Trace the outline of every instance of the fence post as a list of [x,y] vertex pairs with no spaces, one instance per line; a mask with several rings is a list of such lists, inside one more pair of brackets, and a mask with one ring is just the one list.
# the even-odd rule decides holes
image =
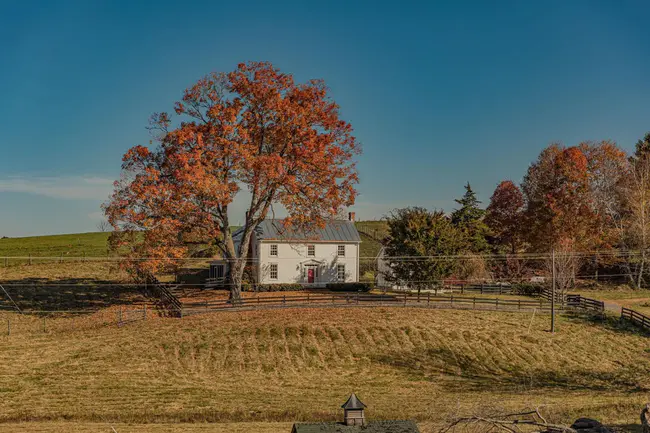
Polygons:
[[407,294],[405,291],[404,296],[404,306],[406,306],[407,298]]
[[283,295],[283,304],[286,305],[286,295]]
[[454,300],[453,295],[453,291],[452,294],[450,298],[450,305],[453,306],[453,298]]
[[427,295],[427,305],[431,304],[430,303],[430,291]]
[[356,303],[358,306],[359,302],[359,295],[357,292],[356,297]]
[[43,317],[43,331],[45,334],[46,330],[46,319],[47,318]]
[[477,308],[476,307],[476,297],[473,297],[473,309]]
[[521,310],[521,299],[519,299],[518,302],[518,309]]
[[146,320],[147,314],[147,305],[145,302],[143,312],[143,320]]
[[308,291],[307,296],[307,304],[310,304],[310,294]]
[[122,306],[120,306],[119,309],[119,314],[118,319],[119,317],[118,323],[120,323],[121,325],[123,317],[122,312]]
[[206,299],[205,303],[205,307],[206,311],[207,312],[209,308],[208,307],[208,302]]
[[461,283],[461,294],[464,294],[464,285],[465,284]]
[[497,297],[496,302],[496,308],[498,311],[499,304],[499,300]]
[[9,336],[11,333],[11,329],[10,320],[11,319],[7,318],[7,335]]
[[481,283],[480,288],[480,293],[483,294],[483,283]]
[[420,300],[420,292],[418,289],[417,301],[419,304]]

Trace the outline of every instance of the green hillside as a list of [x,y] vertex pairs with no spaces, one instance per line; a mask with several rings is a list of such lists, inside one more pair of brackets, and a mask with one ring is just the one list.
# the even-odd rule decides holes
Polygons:
[[107,252],[107,240],[110,233],[104,232],[41,236],[0,239],[0,257],[27,257],[30,255],[34,257],[50,257],[54,256],[83,257],[97,257],[106,256]]
[[[62,255],[66,257],[102,257],[107,255],[107,240],[110,233],[104,232],[93,232],[73,234],[40,236],[0,239],[0,257],[58,257]],[[361,234],[362,241],[361,248],[361,257],[376,257],[381,246],[376,239],[381,239],[386,235],[387,227],[384,221],[366,221],[355,223]]]

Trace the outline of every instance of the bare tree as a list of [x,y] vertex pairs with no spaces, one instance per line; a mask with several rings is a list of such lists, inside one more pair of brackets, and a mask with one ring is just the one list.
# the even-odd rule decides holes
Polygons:
[[548,275],[547,280],[552,282],[553,268],[553,262],[555,267],[555,272],[556,296],[560,299],[564,299],[565,295],[574,287],[578,273],[582,265],[582,259],[576,253],[569,242],[561,242],[556,248],[554,252],[554,259],[552,256],[546,259],[546,267]]
[[468,426],[473,426],[472,431],[479,432],[490,432],[495,430],[499,430],[510,433],[517,433],[525,431],[550,432],[549,431],[557,432],[576,433],[575,429],[562,425],[549,423],[538,408],[534,410],[507,414],[499,413],[454,418],[445,426],[439,430],[439,433],[445,433],[452,432],[459,428],[466,432]]
[[650,155],[642,155],[634,160],[630,168],[630,172],[621,186],[620,190],[623,206],[623,216],[620,221],[619,225],[621,244],[624,253],[626,272],[632,284],[637,288],[642,288],[644,277],[647,272],[647,263],[650,251]]
[[96,226],[99,232],[106,232],[110,231],[112,227],[111,226],[109,222],[105,220],[101,220],[103,221],[98,222]]

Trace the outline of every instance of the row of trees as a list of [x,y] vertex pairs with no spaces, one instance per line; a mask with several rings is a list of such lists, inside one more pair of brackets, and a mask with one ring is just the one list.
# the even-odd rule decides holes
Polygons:
[[[449,215],[440,210],[431,211],[420,207],[413,207],[394,210],[387,218],[390,233],[385,240],[385,254],[388,258],[392,270],[384,276],[397,284],[419,289],[430,287],[433,283],[451,275],[461,278],[486,274],[487,270],[479,254],[490,252],[489,229],[485,221],[486,211],[480,207],[481,202],[477,198],[469,182],[465,187],[465,193],[462,198],[455,200],[459,207]],[[467,253],[471,255],[460,260],[458,255]]]
[[497,187],[488,206],[486,221],[493,235],[493,244],[500,251],[508,250],[512,252],[525,251],[545,253],[555,250],[564,254],[590,251],[605,252],[620,251],[622,259],[610,264],[623,271],[637,288],[642,286],[647,273],[647,260],[650,239],[650,132],[637,142],[635,152],[629,156],[612,141],[604,141],[596,143],[588,142],[569,147],[553,144],[542,151],[538,158],[529,168],[520,187],[510,181],[503,181]]
[[[629,156],[612,141],[586,142],[568,147],[557,144],[548,145],[529,167],[520,186],[507,179],[498,184],[486,209],[482,210],[469,184],[462,199],[456,200],[460,207],[448,216],[439,211],[430,212],[419,207],[395,211],[388,219],[390,230],[386,251],[388,256],[425,256],[462,254],[469,256],[490,253],[508,254],[527,253],[549,254],[553,251],[559,252],[564,258],[586,252],[623,252],[615,262],[611,259],[591,265],[596,273],[600,265],[611,265],[622,271],[636,287],[641,287],[648,272],[648,258],[650,254],[650,132],[637,143],[634,154]],[[436,261],[431,272],[416,277],[409,262],[393,261],[394,280],[430,282],[453,275],[463,277],[462,260],[446,261],[444,266]],[[521,263],[502,261],[491,266],[491,270],[512,276],[520,271]],[[567,266],[575,270],[580,266],[573,259]]]

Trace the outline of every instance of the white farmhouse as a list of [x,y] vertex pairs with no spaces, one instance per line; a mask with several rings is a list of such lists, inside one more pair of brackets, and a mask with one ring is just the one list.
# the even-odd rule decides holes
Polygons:
[[[335,220],[327,222],[324,228],[316,228],[310,232],[285,229],[281,220],[263,220],[252,234],[249,260],[255,282],[259,284],[280,284],[295,283],[313,287],[324,287],[327,283],[359,281],[359,254],[361,239],[354,223],[354,213],[350,213],[349,220]],[[210,266],[210,278],[207,285],[218,286],[224,282],[228,264],[223,260],[214,260]],[[241,231],[236,231],[232,236],[236,244],[241,241]]]

